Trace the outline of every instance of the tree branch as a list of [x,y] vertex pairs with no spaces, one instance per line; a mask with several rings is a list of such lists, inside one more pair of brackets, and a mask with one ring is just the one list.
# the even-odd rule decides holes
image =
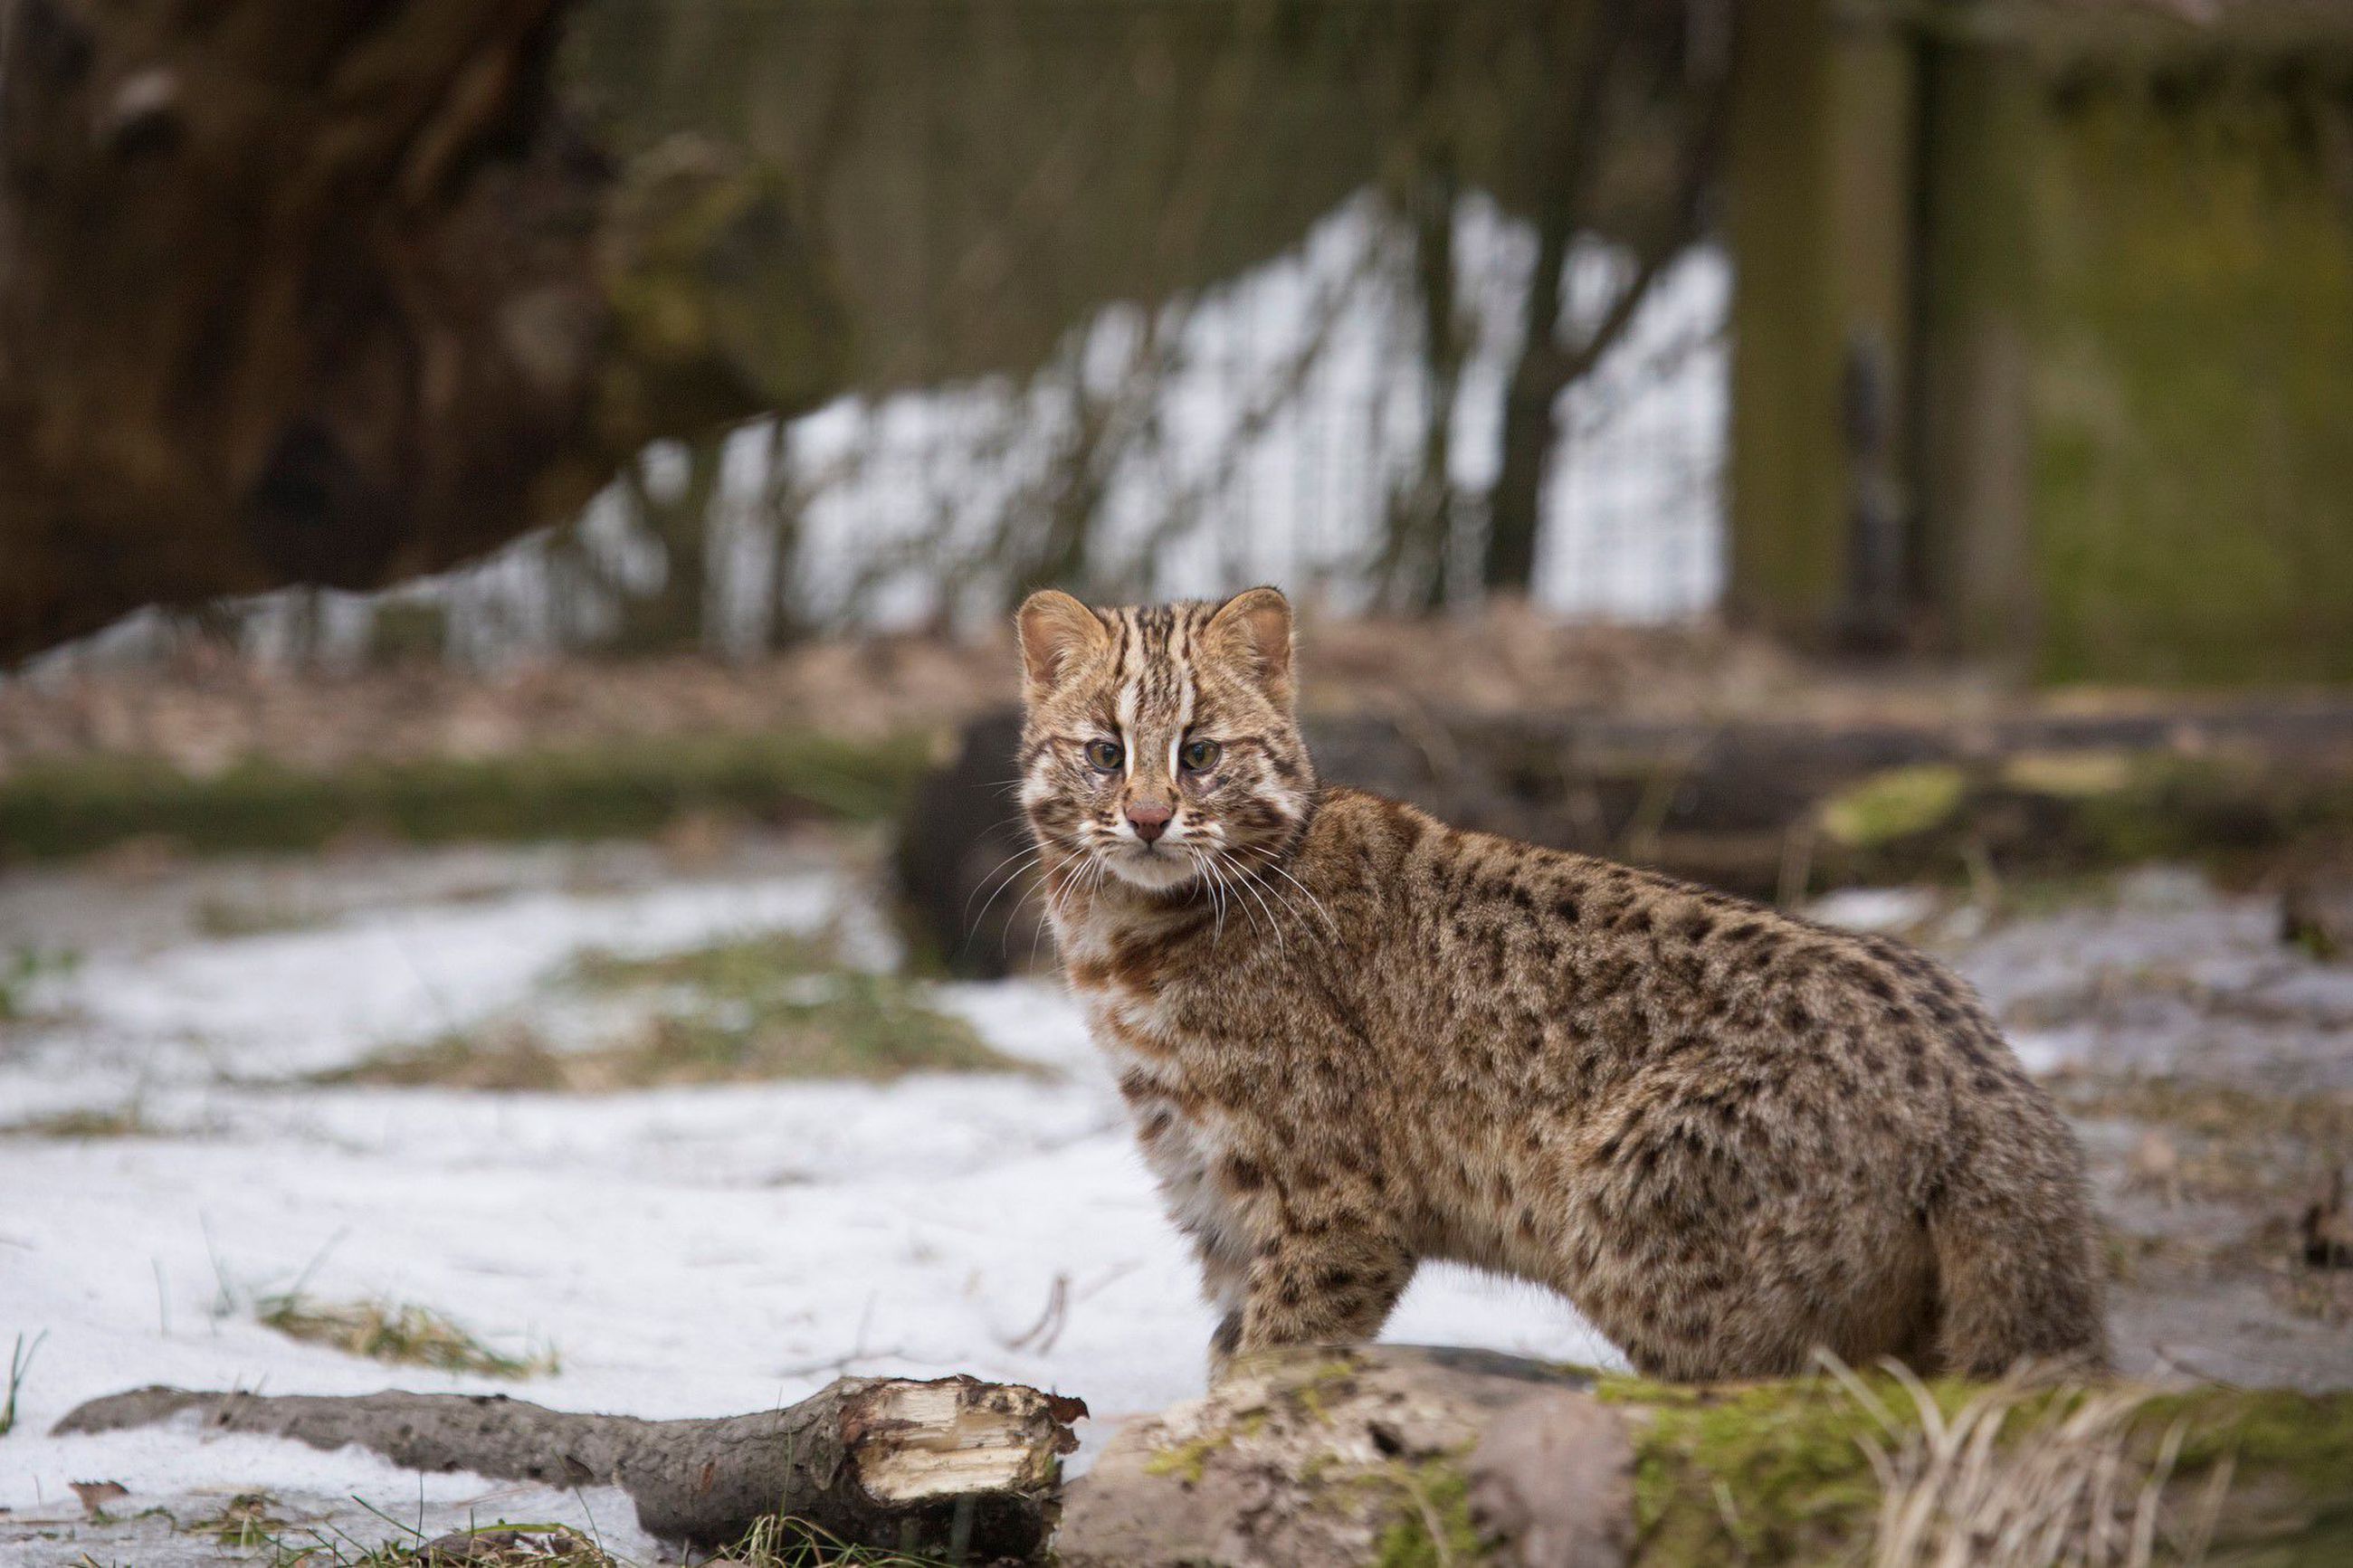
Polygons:
[[501,1395],[422,1394],[395,1391],[349,1397],[198,1393],[157,1386],[90,1401],[71,1411],[54,1428],[58,1435],[127,1430],[195,1411],[206,1430],[282,1436],[327,1451],[357,1444],[416,1470],[453,1470],[558,1486],[617,1485],[633,1497],[643,1529],[660,1538],[713,1549],[733,1544],[765,1515],[797,1517],[848,1542],[942,1554],[962,1543],[974,1558],[1029,1560],[1041,1550],[1056,1517],[1060,1457],[1077,1447],[1068,1423],[1087,1414],[1082,1401],[961,1376],[934,1381],[843,1379],[785,1409],[724,1418],[660,1421],[556,1411]]

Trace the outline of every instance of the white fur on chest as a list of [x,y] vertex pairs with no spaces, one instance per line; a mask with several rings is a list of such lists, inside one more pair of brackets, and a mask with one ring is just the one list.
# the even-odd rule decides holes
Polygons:
[[1211,1256],[1229,1260],[1248,1258],[1243,1215],[1228,1197],[1217,1172],[1230,1142],[1222,1113],[1205,1108],[1198,1097],[1184,1092],[1180,1055],[1139,1048],[1129,1042],[1136,1037],[1176,1044],[1167,1026],[1166,1000],[1104,985],[1082,991],[1095,1043],[1126,1088],[1130,1111],[1138,1125],[1156,1125],[1155,1136],[1139,1139],[1139,1147],[1163,1196],[1170,1220]]

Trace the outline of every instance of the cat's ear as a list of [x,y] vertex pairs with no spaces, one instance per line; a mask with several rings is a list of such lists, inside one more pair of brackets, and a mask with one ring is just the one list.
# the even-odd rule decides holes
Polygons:
[[1025,698],[1033,700],[1052,689],[1079,659],[1109,645],[1109,632],[1101,619],[1078,599],[1057,590],[1040,590],[1028,596],[1017,615],[1017,630],[1024,664]]
[[1293,614],[1286,597],[1275,587],[1261,586],[1248,590],[1226,601],[1214,614],[1206,629],[1205,642],[1242,664],[1273,701],[1288,709],[1294,696]]

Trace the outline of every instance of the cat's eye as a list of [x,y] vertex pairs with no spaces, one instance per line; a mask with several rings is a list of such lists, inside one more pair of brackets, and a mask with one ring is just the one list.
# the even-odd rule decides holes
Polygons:
[[1121,768],[1124,759],[1124,750],[1118,742],[1107,740],[1097,740],[1089,742],[1085,748],[1085,756],[1091,765],[1100,771],[1109,772]]
[[1221,749],[1216,742],[1206,740],[1193,740],[1182,749],[1180,759],[1186,769],[1198,773],[1207,771],[1215,765],[1221,753]]

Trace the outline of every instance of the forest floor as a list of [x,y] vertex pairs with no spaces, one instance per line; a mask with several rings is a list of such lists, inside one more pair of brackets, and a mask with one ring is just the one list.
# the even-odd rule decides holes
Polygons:
[[[803,1397],[839,1373],[972,1373],[1082,1395],[1095,1413],[1081,1463],[1120,1421],[1198,1393],[1210,1317],[1130,1144],[1115,1091],[1051,977],[940,985],[908,977],[873,889],[876,845],[854,831],[548,847],[390,850],[201,861],[121,857],[0,878],[0,1355],[17,1345],[13,1430],[0,1436],[0,1564],[353,1560],[385,1540],[501,1519],[570,1522],[638,1562],[657,1556],[614,1492],[556,1493],[184,1428],[55,1439],[47,1428],[79,1401],[144,1384],[338,1393],[383,1387],[511,1393],[554,1405],[658,1416],[730,1414]],[[2127,1371],[2246,1384],[2353,1386],[2353,1271],[2307,1261],[2306,1228],[2341,1226],[2325,1181],[2353,1148],[2353,965],[2282,942],[2276,900],[2220,892],[2189,871],[2144,869],[2058,890],[2012,889],[1994,910],[1951,892],[1843,893],[1820,912],[1920,939],[1975,980],[2083,1131],[2111,1232],[2115,1329]],[[1564,1304],[1532,1289],[1443,1268],[1419,1279],[1385,1336],[1612,1365],[1617,1358]]]
[[[814,641],[788,651],[733,661],[686,655],[622,660],[579,657],[522,659],[490,671],[434,660],[292,670],[197,644],[164,663],[69,658],[0,680],[0,781],[31,769],[122,758],[153,759],[200,780],[255,761],[313,774],[365,763],[487,759],[617,746],[654,739],[787,733],[870,743],[913,732],[936,732],[1013,700],[1018,665],[1008,625],[993,634],[959,637],[909,634]],[[1970,667],[1917,661],[1846,662],[1804,657],[1766,638],[1704,621],[1653,626],[1567,622],[1513,605],[1474,616],[1402,621],[1302,614],[1302,702],[1307,711],[1547,717],[1580,713],[1644,721],[1714,722],[1747,717],[1825,722],[1959,722],[2024,712],[2100,713],[2195,705],[2179,693],[2099,689],[2026,689]]]

